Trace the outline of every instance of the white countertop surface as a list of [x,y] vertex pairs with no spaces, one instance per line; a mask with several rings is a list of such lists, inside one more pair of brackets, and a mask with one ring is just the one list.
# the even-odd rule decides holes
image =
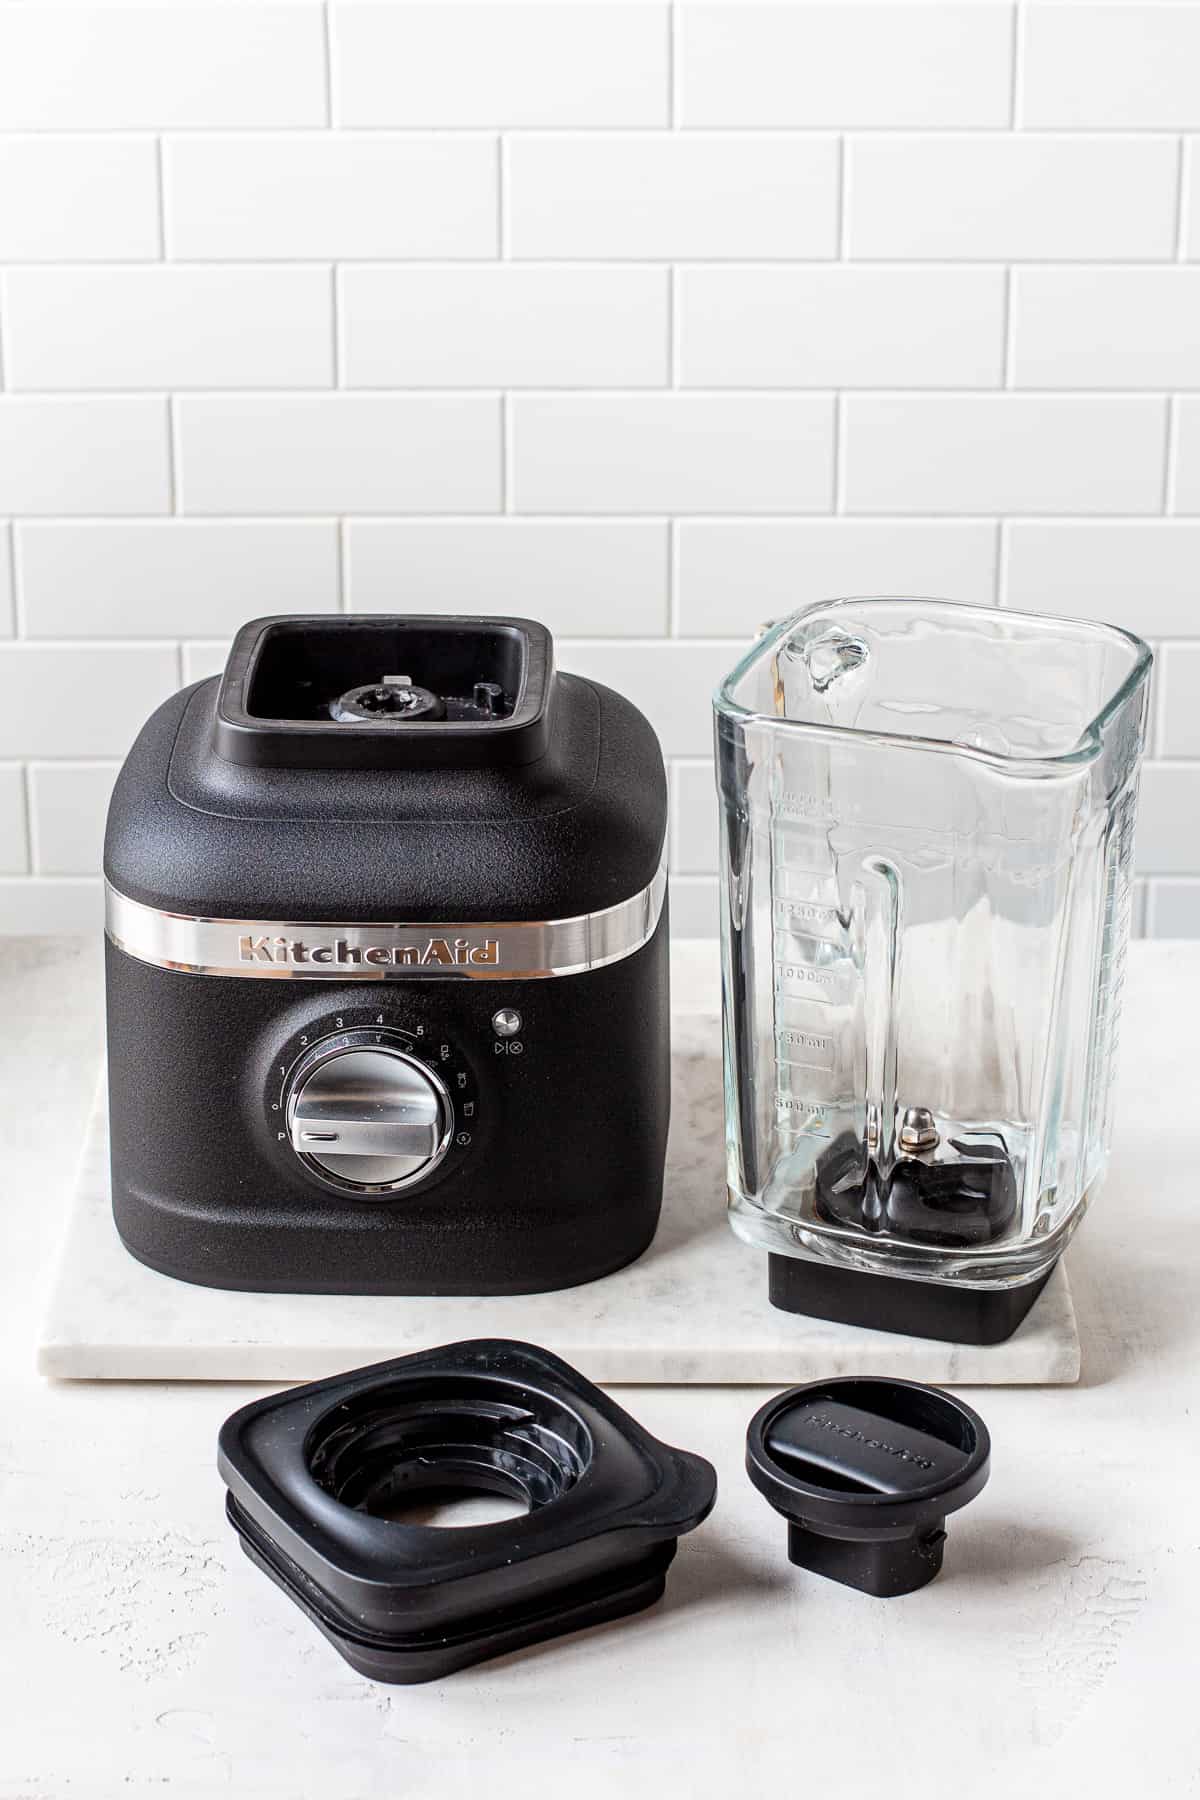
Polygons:
[[881,1603],[789,1568],[782,1526],[742,1474],[744,1428],[762,1389],[641,1388],[620,1397],[655,1433],[711,1457],[722,1484],[713,1518],[681,1544],[664,1601],[641,1616],[417,1688],[378,1688],[355,1675],[239,1550],[224,1521],[213,1450],[219,1422],[257,1389],[204,1383],[48,1383],[34,1372],[34,1335],[101,1052],[97,947],[12,940],[0,945],[5,1146],[0,1278],[0,1800],[125,1796],[277,1795],[282,1800],[535,1800],[536,1795],[701,1797],[773,1791],[928,1800],[1200,1793],[1200,1712],[1195,1699],[1200,1598],[1200,1300],[1196,1163],[1200,945],[1136,944],[1131,953],[1113,1176],[1070,1253],[1084,1364],[1078,1387],[972,1390],[994,1438],[991,1485],[951,1526],[943,1576],[917,1595]]

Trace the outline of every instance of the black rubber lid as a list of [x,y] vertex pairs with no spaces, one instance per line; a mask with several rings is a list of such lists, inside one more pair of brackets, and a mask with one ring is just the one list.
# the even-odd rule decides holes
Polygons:
[[990,1441],[986,1426],[971,1407],[940,1390],[912,1381],[854,1377],[807,1384],[774,1397],[752,1418],[747,1433],[746,1467],[751,1482],[789,1523],[789,1558],[796,1565],[881,1597],[910,1592],[931,1580],[941,1567],[947,1514],[968,1504],[981,1491],[989,1476]]
[[[659,1442],[609,1397],[560,1359],[537,1346],[504,1340],[471,1340],[411,1355],[265,1397],[237,1410],[220,1429],[218,1467],[228,1488],[227,1513],[249,1557],[287,1593],[354,1668],[376,1680],[405,1683],[433,1680],[486,1658],[638,1611],[661,1596],[678,1538],[700,1524],[715,1503],[716,1474],[704,1458]],[[389,1515],[410,1496],[480,1491],[513,1496],[529,1508],[520,1518],[458,1529],[408,1523]]]

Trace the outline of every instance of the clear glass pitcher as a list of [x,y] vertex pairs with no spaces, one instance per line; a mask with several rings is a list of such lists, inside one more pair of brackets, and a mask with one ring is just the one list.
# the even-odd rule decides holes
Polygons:
[[1132,844],[1151,652],[1135,636],[1108,626],[928,600],[874,598],[816,603],[769,629],[722,684],[714,700],[720,804],[728,1177],[734,1230],[771,1253],[771,1298],[795,1310],[972,1342],[1007,1336],[1035,1298],[1102,1179],[1109,1139],[1113,1069],[1129,918]]

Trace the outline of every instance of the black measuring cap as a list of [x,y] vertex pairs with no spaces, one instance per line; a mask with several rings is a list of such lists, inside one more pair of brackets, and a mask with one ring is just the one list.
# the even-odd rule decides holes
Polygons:
[[[382,1682],[418,1683],[561,1634],[634,1613],[660,1598],[679,1537],[699,1525],[715,1503],[716,1474],[705,1459],[662,1443],[569,1365],[537,1346],[503,1340],[471,1340],[376,1365],[257,1400],[229,1417],[220,1432],[218,1466],[228,1489],[227,1514],[251,1560],[276,1582],[357,1671]],[[523,1517],[462,1528],[411,1524],[390,1516],[413,1499],[482,1491],[511,1496],[528,1507]]]
[[806,1384],[781,1393],[761,1408],[747,1428],[746,1468],[752,1483],[788,1522],[788,1559],[802,1568],[883,1598],[903,1594],[927,1584],[942,1567],[946,1515],[967,1505],[983,1488],[989,1476],[990,1438],[984,1422],[972,1408],[938,1389],[911,1381],[853,1377]]

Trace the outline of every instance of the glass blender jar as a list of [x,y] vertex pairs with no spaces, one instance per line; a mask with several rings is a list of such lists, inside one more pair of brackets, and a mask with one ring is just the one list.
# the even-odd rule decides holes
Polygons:
[[714,700],[721,835],[723,998],[729,1194],[734,1231],[769,1252],[770,1299],[787,1310],[929,1337],[984,1344],[1008,1337],[1036,1299],[1104,1175],[1130,901],[1131,855],[1152,653],[1137,637],[1109,626],[929,600],[867,597],[812,604],[768,630],[720,686]]

